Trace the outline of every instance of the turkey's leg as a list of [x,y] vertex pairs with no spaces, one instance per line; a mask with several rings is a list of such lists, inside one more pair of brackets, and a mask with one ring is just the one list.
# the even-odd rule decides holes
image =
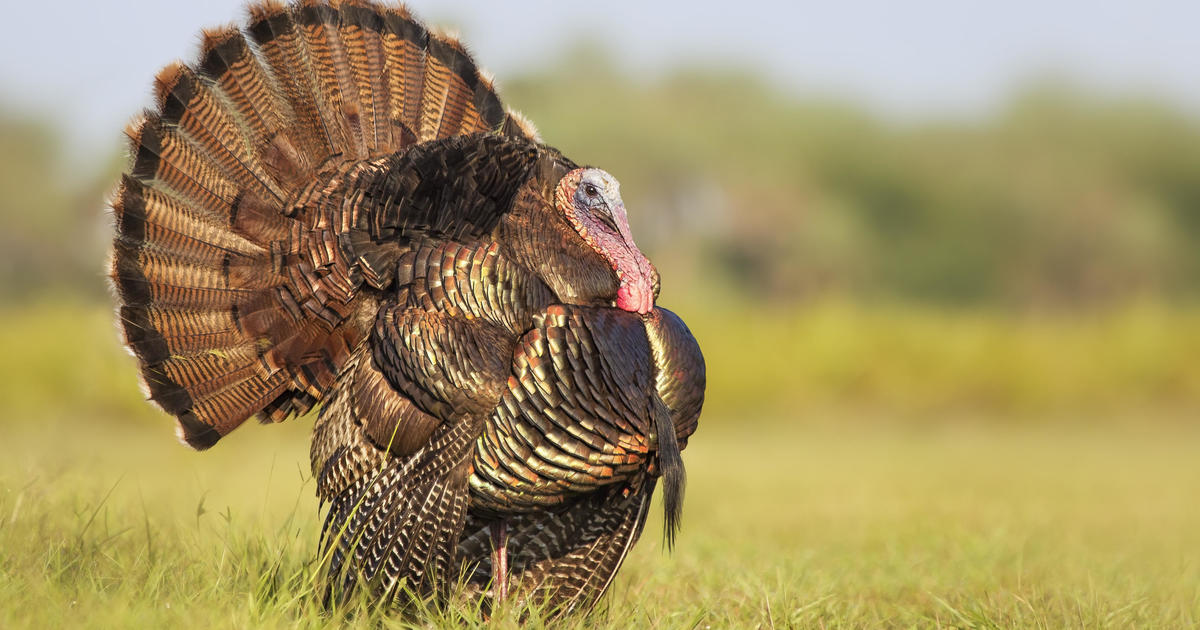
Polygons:
[[491,523],[490,528],[491,541],[493,549],[492,554],[493,600],[497,603],[505,601],[508,593],[508,570],[507,547],[508,540],[507,521],[503,519]]

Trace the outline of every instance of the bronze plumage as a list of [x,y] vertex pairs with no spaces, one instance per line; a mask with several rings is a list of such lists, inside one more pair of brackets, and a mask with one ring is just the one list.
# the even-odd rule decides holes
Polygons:
[[329,506],[322,537],[333,600],[363,582],[383,597],[440,595],[460,578],[491,597],[546,604],[561,612],[589,609],[605,590],[643,527],[653,489],[664,485],[670,537],[678,523],[683,484],[681,452],[697,424],[705,385],[703,357],[685,324],[656,305],[658,274],[634,245],[616,179],[596,168],[581,168],[539,139],[531,125],[505,107],[458,41],[428,31],[404,10],[362,1],[284,5],[269,1],[250,6],[248,27],[206,31],[199,61],[165,67],[156,80],[156,106],[129,127],[133,160],[113,202],[116,224],[112,269],[122,326],[151,400],[178,419],[180,437],[196,449],[208,448],[251,416],[277,422],[321,404],[310,452],[319,496]]

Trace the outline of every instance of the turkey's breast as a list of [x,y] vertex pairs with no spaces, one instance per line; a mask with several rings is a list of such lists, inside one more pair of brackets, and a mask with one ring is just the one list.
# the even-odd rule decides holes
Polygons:
[[[666,403],[681,443],[694,429],[703,396],[703,359],[689,331],[676,316],[662,308],[644,316],[614,308],[583,307],[555,304],[534,317],[532,328],[520,338],[513,352],[512,367],[498,404],[488,417],[475,446],[470,483],[472,513],[501,517],[559,506],[603,486],[626,482],[635,476],[654,469],[657,443],[651,412],[656,405]],[[700,366],[698,382],[694,375],[680,376],[679,366]]]

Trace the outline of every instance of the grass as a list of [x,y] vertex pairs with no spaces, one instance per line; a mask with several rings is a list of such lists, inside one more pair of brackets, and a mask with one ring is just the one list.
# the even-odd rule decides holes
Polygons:
[[[684,455],[690,474],[684,528],[673,555],[662,552],[656,515],[599,612],[578,624],[590,627],[776,627],[872,628],[886,627],[1026,628],[1187,627],[1200,623],[1200,462],[1195,456],[1200,430],[1177,426],[1135,431],[1113,428],[1096,431],[992,427],[925,431],[808,429],[793,420],[743,420],[703,426]],[[62,425],[7,435],[0,471],[0,622],[1,627],[326,627],[403,627],[403,621],[372,613],[334,620],[319,611],[313,583],[318,517],[305,461],[308,420],[277,427],[248,427],[209,453],[194,454],[173,443],[165,432]],[[438,617],[437,625],[467,625],[458,612]]]
[[[726,332],[748,313],[680,307],[705,349],[710,366],[709,407],[685,455],[689,478],[684,527],[673,555],[662,551],[657,513],[598,612],[567,627],[754,628],[1018,628],[1186,627],[1200,625],[1200,428],[1191,421],[1200,401],[1195,361],[1200,345],[1198,313],[1144,305],[1084,318],[949,314],[894,306],[874,308],[828,302],[798,311],[757,310],[736,337]],[[55,301],[0,310],[0,505],[0,628],[87,627],[265,628],[405,627],[405,620],[360,606],[345,617],[320,610],[314,564],[320,519],[306,462],[310,418],[268,427],[249,424],[208,453],[195,453],[175,443],[170,422],[139,399],[130,360],[117,349],[107,306]],[[423,625],[513,627],[511,614],[487,625],[475,619],[468,601]]]

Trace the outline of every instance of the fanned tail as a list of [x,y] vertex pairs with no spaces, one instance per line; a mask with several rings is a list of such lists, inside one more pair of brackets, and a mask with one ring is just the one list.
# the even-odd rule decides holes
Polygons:
[[142,378],[150,399],[178,418],[180,437],[195,448],[207,448],[253,415],[275,422],[306,411],[328,392],[351,351],[366,336],[371,318],[356,316],[373,305],[344,226],[332,225],[318,204],[300,203],[352,163],[406,151],[417,144],[451,136],[487,132],[536,138],[536,132],[522,118],[504,109],[492,85],[457,41],[428,32],[402,8],[383,8],[368,2],[305,2],[291,7],[270,0],[251,6],[245,33],[233,26],[206,31],[197,64],[170,64],[155,78],[156,107],[129,126],[133,164],[122,180],[113,202],[117,230],[110,273],[120,299],[119,315],[127,344],[139,360]]

